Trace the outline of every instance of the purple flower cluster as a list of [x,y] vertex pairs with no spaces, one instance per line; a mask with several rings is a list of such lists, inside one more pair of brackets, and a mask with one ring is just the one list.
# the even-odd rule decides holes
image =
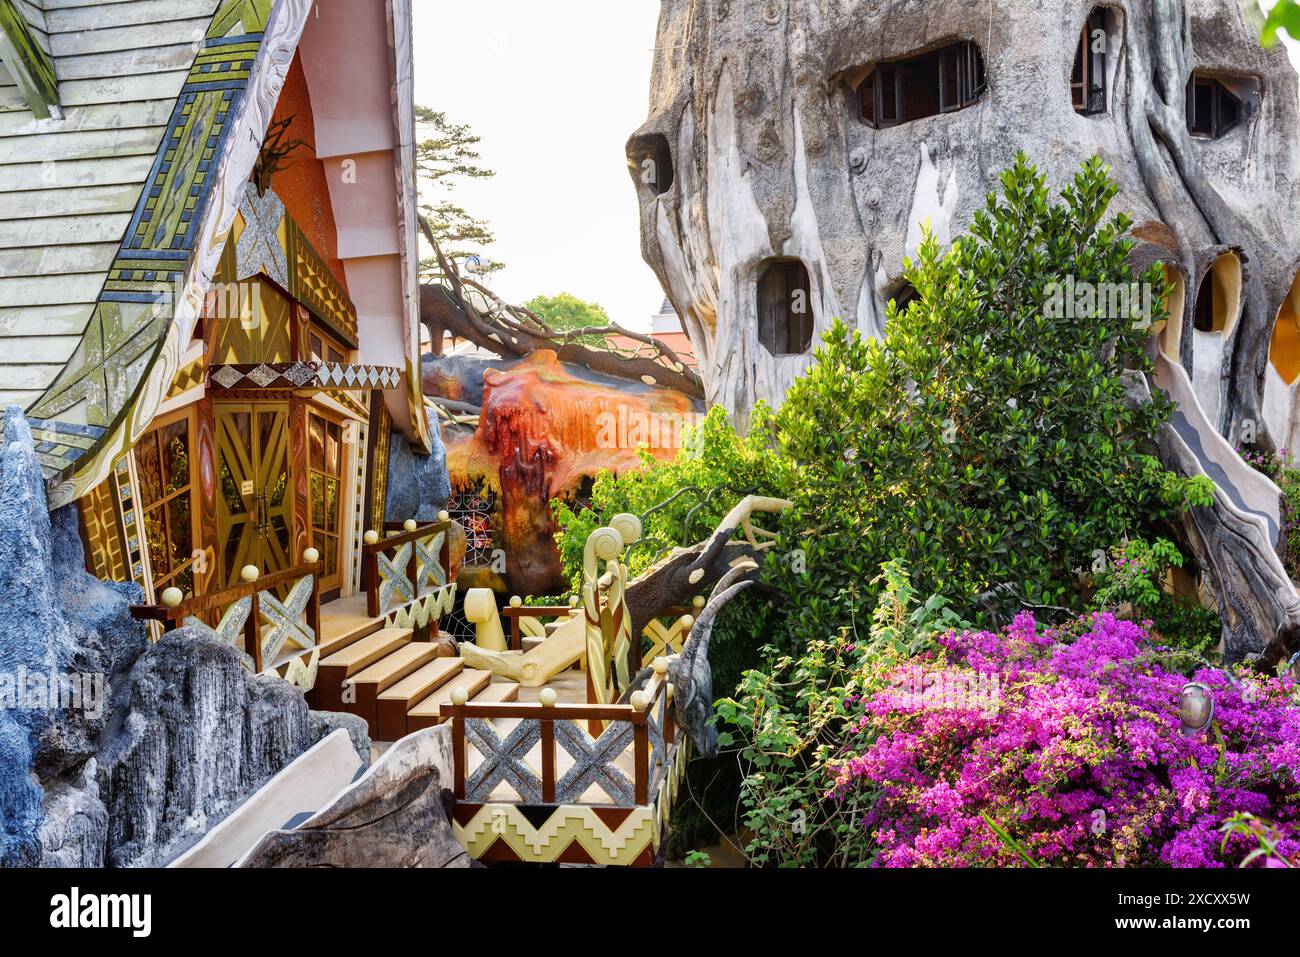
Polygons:
[[[862,700],[854,738],[832,769],[836,781],[828,796],[840,798],[853,789],[867,789],[876,797],[862,822],[881,849],[876,864],[888,866],[1016,865],[1028,858],[1050,866],[1235,866],[1253,849],[1248,838],[1234,834],[1223,847],[1222,823],[1240,811],[1274,822],[1282,856],[1300,854],[1300,712],[1292,679],[1241,675],[1236,680],[1218,669],[1202,669],[1192,677],[1210,688],[1215,702],[1215,722],[1204,734],[1185,736],[1178,713],[1179,692],[1188,678],[1154,663],[1155,651],[1144,625],[1097,613],[1062,631],[1040,628],[1026,611],[1005,631],[951,633],[919,661],[932,675],[956,670],[996,675],[1000,698],[996,708],[932,708],[916,695],[899,694],[897,683]],[[1001,838],[987,821],[993,819],[1010,837]]]

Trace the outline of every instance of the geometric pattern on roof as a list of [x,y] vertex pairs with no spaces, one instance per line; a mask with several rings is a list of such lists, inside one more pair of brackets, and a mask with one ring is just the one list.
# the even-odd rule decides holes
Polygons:
[[[0,58],[19,87],[33,115],[38,118],[61,118],[55,69],[49,53],[34,33],[32,25],[12,0],[0,0]],[[34,7],[32,15],[43,20],[40,9]]]
[[112,464],[147,428],[171,384],[202,305],[202,296],[216,267],[237,196],[255,160],[258,145],[312,5],[310,0],[222,0],[209,22],[174,106],[146,180],[79,345],[57,378],[27,410],[30,417],[105,430],[101,439],[88,449],[70,448],[42,458],[51,510],[76,499],[100,482]]
[[[184,288],[193,251],[229,127],[258,55],[273,0],[223,0],[214,14],[177,99],[147,177],[80,344],[59,375],[27,412],[31,417],[93,427],[106,434],[129,409],[167,331]],[[40,455],[43,470],[50,479],[64,473],[96,447],[57,448],[57,454]]]

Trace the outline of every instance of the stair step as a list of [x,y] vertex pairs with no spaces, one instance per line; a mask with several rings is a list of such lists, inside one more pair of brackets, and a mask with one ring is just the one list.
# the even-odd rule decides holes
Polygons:
[[342,669],[346,677],[351,677],[393,652],[403,645],[411,642],[412,630],[408,628],[384,628],[351,644],[339,651],[321,660],[320,665],[321,669]]
[[452,692],[458,688],[465,688],[471,700],[491,682],[491,672],[475,669],[463,669],[456,677],[442,685],[422,702],[411,708],[407,715],[407,734],[438,724],[442,720],[439,713],[441,706],[450,703]]
[[540,637],[534,637],[524,636],[521,641],[522,651],[526,653],[537,647],[547,639]]
[[380,693],[377,700],[375,725],[372,729],[372,738],[381,741],[397,741],[407,733],[407,712],[461,672],[464,666],[464,660],[455,656],[434,659]]
[[[350,627],[345,631],[323,638],[319,645],[322,659],[327,657],[382,629],[384,625],[382,618],[370,621],[359,623]],[[322,634],[327,630],[322,624]]]
[[436,657],[438,648],[434,643],[413,641],[399,647],[394,651],[358,673],[350,681],[359,689],[364,685],[372,686],[375,696],[401,681]]
[[503,703],[517,700],[520,685],[514,682],[504,681],[500,682],[492,682],[470,700],[480,703]]

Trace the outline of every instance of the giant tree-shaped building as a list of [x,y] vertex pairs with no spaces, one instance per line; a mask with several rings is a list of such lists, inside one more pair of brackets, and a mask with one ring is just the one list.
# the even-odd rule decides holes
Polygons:
[[1172,285],[1169,322],[1159,333],[1156,385],[1169,389],[1181,408],[1161,447],[1168,465],[1217,479],[1218,504],[1187,516],[1185,536],[1209,572],[1225,616],[1230,651],[1257,651],[1300,624],[1300,605],[1273,549],[1280,534],[1276,487],[1243,464],[1226,440],[1252,439],[1266,447],[1295,447],[1295,385],[1300,376],[1300,238],[1297,234],[1297,76],[1281,47],[1264,50],[1259,41],[1262,17],[1255,2],[1180,0],[921,2],[917,0],[662,0],[648,120],[629,141],[628,156],[640,198],[643,254],[659,276],[690,335],[710,402],[723,404],[742,422],[759,398],[778,404],[836,316],[872,335],[881,332],[888,300],[908,295],[902,268],[927,223],[942,242],[962,233],[1020,150],[1059,188],[1094,154],[1109,163],[1120,190],[1111,208],[1132,214],[1138,262],[1165,262]]

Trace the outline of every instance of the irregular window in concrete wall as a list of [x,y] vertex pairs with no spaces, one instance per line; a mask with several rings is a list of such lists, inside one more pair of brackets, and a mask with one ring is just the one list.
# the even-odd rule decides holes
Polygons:
[[1071,79],[1072,104],[1076,112],[1086,115],[1105,113],[1108,108],[1108,52],[1112,42],[1116,37],[1117,13],[1102,7],[1095,7],[1083,25],[1076,50]]
[[1227,333],[1235,322],[1241,287],[1241,270],[1239,257],[1232,253],[1225,253],[1218,258],[1203,279],[1198,293],[1194,315],[1194,327],[1198,332]]
[[759,339],[764,348],[773,355],[795,355],[807,353],[812,343],[814,318],[811,305],[811,287],[809,274],[803,263],[797,260],[776,260],[767,264],[760,273],[757,291],[758,325]]
[[1300,274],[1294,281],[1278,312],[1270,345],[1270,361],[1277,373],[1287,385],[1291,385],[1300,375]]
[[1259,95],[1259,83],[1255,79],[1242,77],[1210,76],[1197,72],[1189,78],[1186,94],[1186,121],[1189,132],[1194,136],[1213,139],[1221,137],[1235,128],[1248,116]]
[[628,143],[627,152],[630,172],[639,187],[651,189],[656,195],[662,195],[672,188],[674,180],[674,171],[671,147],[666,137],[661,134],[651,134],[645,136],[635,137]]
[[897,309],[900,314],[905,311],[912,302],[916,299],[918,295],[914,287],[909,283],[903,282],[889,297],[896,305]]
[[920,55],[877,65],[858,86],[861,119],[874,128],[890,127],[918,119],[958,110],[975,103],[987,85],[983,55],[974,41],[961,41]]
[[1181,271],[1167,264],[1162,264],[1167,287],[1164,303],[1168,318],[1161,335],[1161,349],[1167,355],[1175,359],[1179,357],[1182,332],[1182,319],[1185,306],[1186,288]]

